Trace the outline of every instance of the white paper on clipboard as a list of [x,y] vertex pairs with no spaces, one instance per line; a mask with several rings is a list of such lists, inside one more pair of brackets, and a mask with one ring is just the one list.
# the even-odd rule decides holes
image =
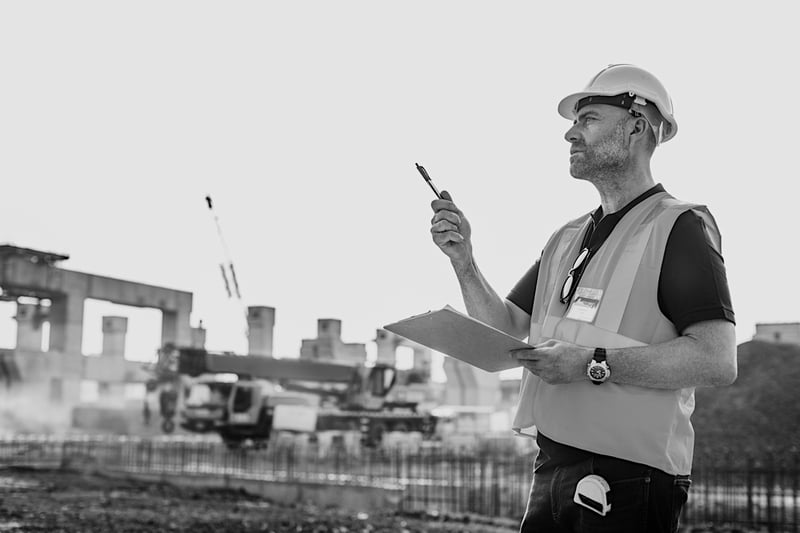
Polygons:
[[489,372],[496,372],[522,366],[509,354],[512,349],[531,348],[528,344],[493,327],[459,312],[448,305],[442,309],[421,314],[384,326],[384,329],[435,350]]

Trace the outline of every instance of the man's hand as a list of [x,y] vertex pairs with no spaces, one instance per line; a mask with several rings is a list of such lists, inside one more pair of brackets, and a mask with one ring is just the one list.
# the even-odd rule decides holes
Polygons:
[[454,204],[450,195],[447,191],[442,191],[442,199],[436,199],[431,204],[434,214],[431,223],[431,232],[434,242],[450,259],[454,265],[462,266],[472,261],[471,227],[464,215]]
[[536,345],[531,349],[512,350],[511,355],[520,362],[522,366],[549,384],[560,384],[586,379],[586,368],[593,355],[594,349],[576,345],[562,341],[552,339]]

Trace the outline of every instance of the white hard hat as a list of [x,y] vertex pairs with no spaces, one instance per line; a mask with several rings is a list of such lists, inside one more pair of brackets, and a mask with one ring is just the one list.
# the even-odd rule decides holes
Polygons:
[[[592,78],[584,91],[572,94],[561,100],[558,106],[559,115],[574,121],[578,108],[591,103],[601,103],[613,105],[643,114],[653,128],[657,143],[669,141],[677,132],[677,123],[673,115],[672,101],[663,85],[655,76],[636,66],[625,64],[614,64],[607,67]],[[655,106],[661,116],[662,120],[647,106]]]

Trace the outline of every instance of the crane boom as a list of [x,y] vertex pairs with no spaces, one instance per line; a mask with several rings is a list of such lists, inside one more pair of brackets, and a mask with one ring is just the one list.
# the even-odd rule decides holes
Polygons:
[[206,204],[214,221],[223,258],[219,265],[228,297],[230,298],[235,294],[242,311],[245,321],[245,337],[249,338],[248,312],[246,307],[243,302],[238,280],[228,246],[223,234],[219,218],[214,210],[212,199],[210,195],[205,195]]
[[296,359],[278,359],[270,357],[242,356],[209,353],[201,349],[181,349],[178,365],[178,372],[193,376],[208,373],[227,373],[254,378],[261,378],[277,380],[292,380],[315,381],[337,383],[347,383],[352,381],[358,372],[358,367],[350,365],[328,362],[312,361]]

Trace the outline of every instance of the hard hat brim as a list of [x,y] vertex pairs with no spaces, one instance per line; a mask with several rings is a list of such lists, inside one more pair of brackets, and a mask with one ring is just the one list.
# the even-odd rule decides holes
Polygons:
[[[561,116],[569,120],[575,120],[575,108],[578,101],[586,97],[593,96],[613,96],[617,93],[612,94],[603,92],[593,91],[584,91],[569,95],[561,100],[558,105],[558,111]],[[677,132],[677,124],[673,116],[661,110],[658,110],[665,121],[669,124],[669,128],[661,142],[665,142],[674,137]]]
[[575,108],[578,101],[584,97],[600,95],[596,92],[578,92],[570,95],[562,99],[558,105],[558,111],[561,116],[569,120],[575,120]]

